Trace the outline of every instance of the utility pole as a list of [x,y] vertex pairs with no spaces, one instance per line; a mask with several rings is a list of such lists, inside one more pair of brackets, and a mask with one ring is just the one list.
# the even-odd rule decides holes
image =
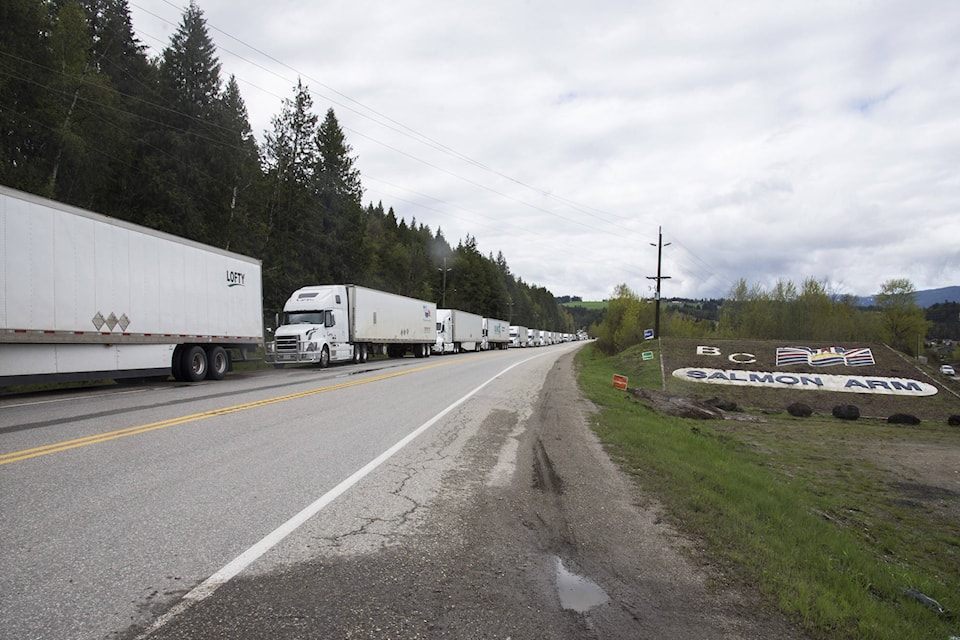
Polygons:
[[656,280],[655,307],[655,338],[660,339],[660,311],[661,289],[661,281],[670,278],[670,276],[661,276],[662,252],[662,248],[672,243],[663,244],[662,237],[662,226],[658,228],[658,244],[650,243],[652,247],[657,245],[658,249],[657,276],[649,276],[646,278]]

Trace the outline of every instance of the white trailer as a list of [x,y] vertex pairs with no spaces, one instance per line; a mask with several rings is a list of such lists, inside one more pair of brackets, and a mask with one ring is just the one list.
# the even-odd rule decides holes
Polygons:
[[506,349],[510,342],[509,326],[506,321],[490,318],[483,318],[483,337],[481,345],[481,350]]
[[526,348],[529,344],[529,331],[526,326],[512,325],[509,328],[510,341],[509,346],[513,348]]
[[53,381],[164,377],[172,373],[178,380],[222,379],[231,366],[229,350],[241,352],[257,349],[263,340],[261,261],[0,186],[0,366],[0,385]]
[[433,347],[433,352],[438,354],[451,353],[459,353],[463,351],[479,351],[483,337],[483,320],[482,316],[455,309],[437,309],[436,341]]
[[376,347],[383,345],[389,357],[402,357],[410,350],[417,358],[430,356],[430,348],[436,341],[436,304],[359,286],[348,284],[307,286],[295,291],[284,305],[283,317],[275,331],[274,341],[267,344],[266,361],[280,367],[289,363],[313,363],[325,368],[332,362],[364,362]]

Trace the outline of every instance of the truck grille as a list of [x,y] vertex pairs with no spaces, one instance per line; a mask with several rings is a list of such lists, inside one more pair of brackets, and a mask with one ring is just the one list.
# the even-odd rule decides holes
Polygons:
[[298,353],[298,336],[276,336],[276,351],[279,353]]

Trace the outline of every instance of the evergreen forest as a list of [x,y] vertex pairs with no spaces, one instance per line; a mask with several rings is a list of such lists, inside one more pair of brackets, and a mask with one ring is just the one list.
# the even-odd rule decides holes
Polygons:
[[436,302],[441,305],[546,330],[572,332],[580,327],[549,291],[512,274],[502,253],[484,256],[470,234],[451,245],[441,231],[398,216],[388,204],[363,202],[364,192],[356,159],[333,110],[316,108],[309,87],[298,81],[259,143],[250,126],[246,107],[235,77],[224,77],[202,10],[192,1],[162,54],[151,59],[134,33],[127,0],[2,0],[0,16],[0,184],[263,260],[264,311],[270,318],[294,289],[308,284],[353,283]]

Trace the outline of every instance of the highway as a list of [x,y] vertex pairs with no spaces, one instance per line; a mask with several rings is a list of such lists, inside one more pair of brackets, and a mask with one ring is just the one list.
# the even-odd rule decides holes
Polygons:
[[[267,571],[274,562],[293,562],[312,553],[308,544],[278,553],[279,543],[306,526],[333,526],[328,513],[343,502],[372,519],[386,522],[411,508],[379,497],[359,507],[355,501],[364,499],[359,487],[386,472],[401,453],[421,469],[410,481],[425,504],[435,494],[455,452],[483,422],[488,413],[508,405],[527,416],[552,363],[576,345],[416,359],[372,361],[365,365],[271,370],[231,375],[223,382],[190,384],[172,382],[0,397],[0,568],[0,635],[5,638],[107,638],[161,624],[201,593],[205,596],[243,571]],[[391,535],[386,525],[379,539]]]

